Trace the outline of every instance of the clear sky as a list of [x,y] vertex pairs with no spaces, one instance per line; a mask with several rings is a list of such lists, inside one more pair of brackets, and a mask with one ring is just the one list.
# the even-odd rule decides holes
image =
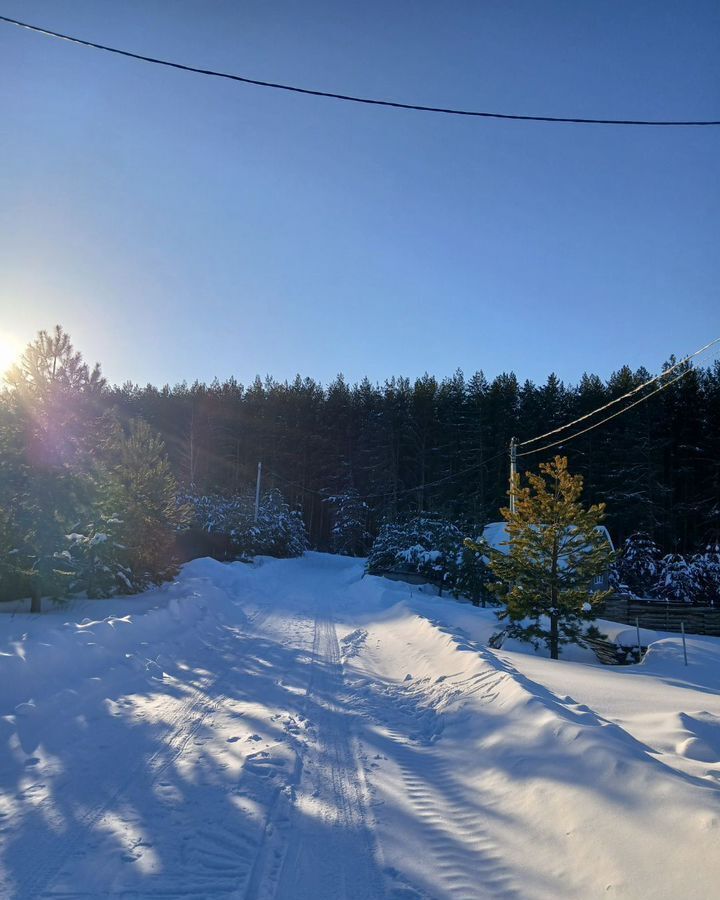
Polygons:
[[[280,93],[155,67],[0,25],[0,340],[7,346],[61,322],[90,361],[99,360],[111,381],[165,382],[272,374],[283,380],[299,372],[327,382],[341,370],[350,380],[482,369],[490,377],[506,369],[541,382],[551,370],[573,382],[586,370],[605,375],[623,363],[656,369],[669,354],[690,352],[720,333],[720,129],[637,129],[482,121],[372,108]],[[146,54],[302,86],[423,103],[532,114],[652,118],[720,118],[720,3],[713,1],[472,2],[295,0],[0,0],[0,14]]]

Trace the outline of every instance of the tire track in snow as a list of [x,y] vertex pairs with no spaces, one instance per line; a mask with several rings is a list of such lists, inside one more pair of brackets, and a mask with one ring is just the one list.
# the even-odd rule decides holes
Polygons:
[[364,706],[364,715],[379,727],[382,740],[373,735],[373,745],[398,767],[414,820],[419,826],[422,842],[432,863],[433,883],[420,885],[405,872],[389,871],[399,886],[393,895],[399,898],[427,896],[427,891],[436,900],[477,900],[481,898],[516,898],[522,897],[503,861],[500,848],[477,809],[478,801],[489,811],[496,803],[475,784],[476,802],[474,808],[468,802],[467,788],[458,781],[457,774],[444,760],[442,741],[444,708],[467,697],[478,694],[481,701],[492,703],[498,696],[500,685],[509,675],[488,666],[487,670],[465,679],[454,680],[446,676],[416,680],[408,686],[386,685],[382,687],[363,678],[356,702]]
[[305,716],[312,724],[313,740],[300,750],[293,805],[282,796],[272,813],[266,832],[266,842],[245,895],[246,900],[381,900],[385,895],[383,876],[378,866],[367,809],[367,791],[356,751],[350,716],[343,710],[340,699],[346,692],[342,672],[341,655],[334,624],[330,619],[318,613],[315,620],[310,676],[303,706]]
[[417,759],[401,753],[397,761],[409,799],[416,813],[416,819],[424,834],[444,896],[456,900],[476,900],[481,897],[497,897],[510,898],[520,896],[514,886],[510,875],[504,868],[499,846],[494,841],[475,811],[469,809],[465,789],[459,785],[452,771],[436,756],[425,756],[422,772],[418,772]]

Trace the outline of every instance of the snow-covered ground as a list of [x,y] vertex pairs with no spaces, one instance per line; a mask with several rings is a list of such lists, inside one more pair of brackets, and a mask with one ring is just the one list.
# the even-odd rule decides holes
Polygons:
[[364,574],[362,561],[308,553],[302,559],[226,565],[201,559],[186,566],[176,583],[139,597],[76,603],[40,616],[0,614],[0,897],[250,898],[268,900],[471,898],[707,898],[717,896],[720,860],[720,641],[689,638],[689,667],[684,667],[679,638],[661,635],[641,666],[619,669],[486,648],[487,637],[497,629],[494,614]]

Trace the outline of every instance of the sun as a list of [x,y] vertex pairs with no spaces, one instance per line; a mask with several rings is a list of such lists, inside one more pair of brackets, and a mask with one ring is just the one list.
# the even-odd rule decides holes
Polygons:
[[22,342],[13,335],[5,331],[0,331],[0,381],[11,365],[17,361],[22,352],[23,348]]

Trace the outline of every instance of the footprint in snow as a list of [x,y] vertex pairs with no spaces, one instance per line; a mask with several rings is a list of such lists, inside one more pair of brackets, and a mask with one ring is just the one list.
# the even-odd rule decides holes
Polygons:
[[234,743],[240,740],[238,736],[233,736],[229,738],[228,738],[226,742],[230,743]]

